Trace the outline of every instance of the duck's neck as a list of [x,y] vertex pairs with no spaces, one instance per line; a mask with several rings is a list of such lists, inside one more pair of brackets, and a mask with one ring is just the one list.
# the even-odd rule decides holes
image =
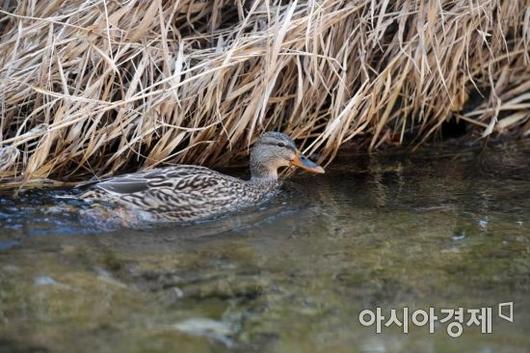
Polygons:
[[270,183],[278,181],[278,175],[276,167],[269,166],[265,164],[251,161],[250,167],[251,177],[251,182],[270,182]]

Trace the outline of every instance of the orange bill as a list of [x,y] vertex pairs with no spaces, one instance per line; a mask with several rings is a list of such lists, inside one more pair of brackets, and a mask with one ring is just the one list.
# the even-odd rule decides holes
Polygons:
[[298,167],[305,171],[318,174],[322,174],[325,172],[323,168],[303,155],[299,152],[298,152],[295,158],[291,161],[291,165],[294,166]]

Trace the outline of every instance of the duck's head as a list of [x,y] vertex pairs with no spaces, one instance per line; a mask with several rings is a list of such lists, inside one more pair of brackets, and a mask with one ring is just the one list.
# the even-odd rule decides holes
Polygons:
[[278,174],[278,169],[282,167],[297,167],[308,172],[321,174],[324,173],[324,169],[304,156],[296,147],[291,138],[284,134],[279,132],[266,132],[260,137],[251,150],[250,159],[251,178],[272,178],[276,179]]

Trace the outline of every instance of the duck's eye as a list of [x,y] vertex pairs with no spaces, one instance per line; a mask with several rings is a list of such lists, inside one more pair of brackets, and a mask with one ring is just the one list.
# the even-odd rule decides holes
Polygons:
[[277,145],[278,147],[282,147],[282,148],[286,147],[286,144],[282,142],[278,142]]

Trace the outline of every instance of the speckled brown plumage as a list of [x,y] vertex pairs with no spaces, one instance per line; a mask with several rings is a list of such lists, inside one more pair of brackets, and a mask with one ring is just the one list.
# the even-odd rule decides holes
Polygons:
[[188,165],[178,166],[125,175],[99,183],[91,190],[81,196],[82,199],[93,202],[104,202],[118,206],[141,210],[147,219],[154,221],[173,221],[178,222],[191,221],[204,218],[214,214],[222,213],[255,204],[260,202],[275,191],[279,185],[278,181],[273,179],[259,179],[246,181],[222,174],[204,167]]

